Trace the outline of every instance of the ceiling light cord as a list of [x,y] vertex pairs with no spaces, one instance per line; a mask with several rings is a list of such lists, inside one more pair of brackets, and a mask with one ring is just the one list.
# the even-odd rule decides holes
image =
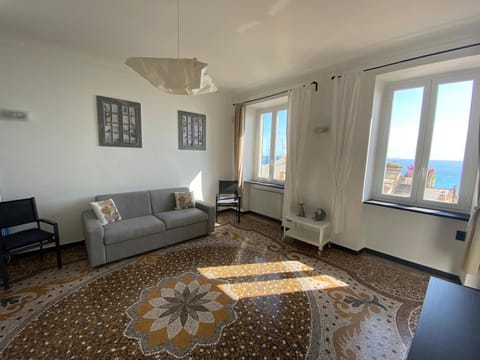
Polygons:
[[[173,58],[173,53],[168,57],[164,58],[144,57],[131,57],[126,59],[126,64],[144,78],[150,82],[153,86],[165,89],[168,93],[182,95],[198,95],[217,92],[218,90],[212,78],[207,74],[206,69],[209,64],[199,61],[196,57],[190,58],[180,58],[180,0],[176,0],[177,22],[177,59]],[[173,2],[173,0],[168,1]]]
[[179,6],[179,0],[176,1],[177,9],[177,59],[180,58],[180,23]]

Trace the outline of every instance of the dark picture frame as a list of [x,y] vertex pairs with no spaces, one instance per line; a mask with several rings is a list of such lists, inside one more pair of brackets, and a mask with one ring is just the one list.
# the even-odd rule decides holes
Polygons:
[[99,146],[127,147],[142,147],[141,118],[141,104],[136,102],[131,101],[100,96],[96,96],[99,139]]
[[178,110],[178,145],[180,150],[206,150],[206,115]]

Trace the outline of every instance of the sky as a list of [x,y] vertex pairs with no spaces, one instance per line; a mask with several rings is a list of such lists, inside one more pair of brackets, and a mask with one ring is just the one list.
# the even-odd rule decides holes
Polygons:
[[[461,82],[439,84],[438,93],[435,109],[435,118],[430,156],[430,160],[452,160],[463,161],[470,114],[470,109],[472,94],[473,81],[463,81]],[[418,137],[423,95],[424,91],[423,87],[404,89],[395,91],[393,101],[387,158],[414,159]]]
[[282,110],[277,112],[277,129],[276,146],[276,150],[275,152],[276,156],[283,155],[281,154],[286,154],[286,145],[287,139],[286,141],[287,125],[287,110]]
[[[279,156],[286,153],[286,143],[287,121],[287,110],[282,110],[277,112],[277,134],[275,146],[275,155]],[[270,112],[268,113],[264,113],[262,117],[263,122],[262,135],[262,157],[269,156],[270,152],[271,133],[272,121],[272,113]]]

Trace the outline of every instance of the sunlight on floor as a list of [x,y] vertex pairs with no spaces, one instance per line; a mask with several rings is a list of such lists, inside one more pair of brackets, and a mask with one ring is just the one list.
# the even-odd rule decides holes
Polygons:
[[237,295],[237,299],[253,297],[278,295],[289,293],[349,287],[347,284],[329,275],[318,275],[313,273],[313,268],[298,261],[279,261],[273,262],[233,265],[206,267],[196,269],[204,276],[208,278],[224,279],[228,279],[229,283],[227,293],[232,292]]
[[[312,268],[298,261],[278,261],[276,262],[270,262],[246,264],[235,265],[219,266],[197,268],[199,272],[204,275],[211,274],[224,278],[258,275],[274,274],[282,270],[281,272],[311,271],[312,271]],[[285,267],[287,271],[284,271]]]
[[[320,276],[296,278],[297,277],[291,278],[272,280],[251,281],[236,283],[232,283],[228,285],[229,291],[237,295],[237,299],[253,297],[268,296],[284,294],[289,293],[311,291],[347,287],[348,285],[333,278],[328,276],[320,275]],[[223,290],[225,285],[218,286]]]

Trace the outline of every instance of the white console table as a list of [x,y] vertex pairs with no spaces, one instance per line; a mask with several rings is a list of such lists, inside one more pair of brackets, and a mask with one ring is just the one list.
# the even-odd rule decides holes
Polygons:
[[319,254],[320,254],[324,247],[330,240],[330,223],[327,221],[315,221],[314,219],[307,217],[289,216],[285,218],[283,238],[287,236],[317,246]]

